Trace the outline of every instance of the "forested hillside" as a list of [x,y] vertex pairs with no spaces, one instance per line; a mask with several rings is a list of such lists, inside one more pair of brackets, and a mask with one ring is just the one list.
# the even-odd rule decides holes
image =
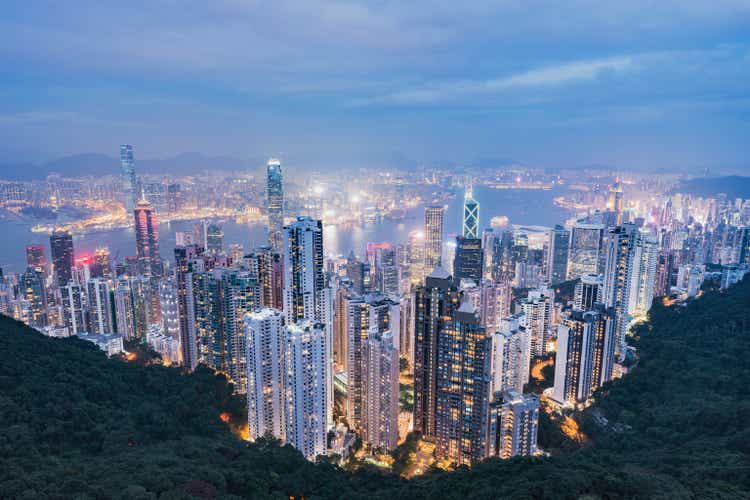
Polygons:
[[235,437],[221,417],[222,412],[238,420],[245,409],[224,378],[204,369],[185,377],[178,370],[107,359],[95,346],[78,339],[49,339],[10,319],[0,318],[0,497],[5,498],[263,498],[433,498],[491,498],[511,496],[522,498],[628,498],[639,497],[748,498],[750,494],[750,361],[750,279],[724,293],[712,292],[683,306],[654,306],[649,323],[640,326],[636,341],[641,361],[633,373],[605,387],[596,397],[596,404],[579,418],[588,443],[582,449],[542,458],[489,460],[472,468],[448,473],[437,471],[409,480],[368,470],[349,472],[329,464],[310,464],[292,449],[267,441],[248,446]]

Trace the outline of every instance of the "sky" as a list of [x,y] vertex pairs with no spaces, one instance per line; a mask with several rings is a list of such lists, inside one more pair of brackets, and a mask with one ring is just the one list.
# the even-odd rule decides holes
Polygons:
[[566,168],[596,164],[625,169],[727,169],[750,173],[750,0],[504,1],[297,1],[212,0],[44,1],[6,3],[0,24],[0,153],[6,161],[39,162],[70,154],[94,152],[117,156],[119,143],[133,143],[138,157],[157,158],[188,152],[249,158],[278,155],[300,166],[375,166],[512,161],[547,168]]

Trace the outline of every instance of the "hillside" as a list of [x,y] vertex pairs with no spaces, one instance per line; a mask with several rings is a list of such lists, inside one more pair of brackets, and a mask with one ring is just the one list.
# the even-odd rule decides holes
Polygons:
[[688,194],[703,197],[714,197],[720,194],[725,194],[729,200],[733,200],[737,198],[745,199],[750,198],[750,177],[738,176],[724,176],[726,177],[700,178],[696,178],[684,181],[674,188],[673,192]]
[[[650,322],[640,328],[637,341],[641,362],[633,374],[608,385],[597,395],[597,402],[580,420],[589,444],[578,451],[561,452],[548,458],[489,460],[471,469],[432,473],[410,480],[367,470],[348,472],[328,464],[311,465],[292,449],[267,441],[248,446],[234,436],[218,416],[224,411],[237,418],[244,410],[224,378],[203,369],[184,377],[175,370],[108,359],[92,345],[78,339],[48,339],[8,318],[0,318],[0,498],[237,498],[288,498],[292,496],[311,498],[491,498],[512,496],[522,498],[650,498],[656,497],[739,498],[750,497],[750,364],[746,359],[750,343],[750,279],[726,293],[711,292],[683,307],[654,305]],[[594,411],[606,417],[593,419]]]

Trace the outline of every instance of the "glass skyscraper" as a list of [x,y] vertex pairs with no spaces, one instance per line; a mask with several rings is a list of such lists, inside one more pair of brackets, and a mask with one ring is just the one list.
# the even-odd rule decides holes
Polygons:
[[122,173],[122,179],[125,209],[128,213],[132,212],[137,202],[138,195],[137,180],[135,172],[133,145],[120,145],[120,154]]
[[267,164],[267,201],[268,223],[268,234],[269,244],[275,252],[280,252],[283,247],[283,236],[282,234],[284,222],[283,209],[283,193],[281,164],[278,159],[270,158]]

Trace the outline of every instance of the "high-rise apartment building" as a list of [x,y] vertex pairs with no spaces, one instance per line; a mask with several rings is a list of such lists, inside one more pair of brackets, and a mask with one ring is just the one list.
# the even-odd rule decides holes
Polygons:
[[284,311],[287,324],[291,324],[304,319],[321,322],[324,320],[326,306],[325,301],[325,280],[323,262],[323,231],[321,221],[305,217],[298,217],[292,224],[285,228],[283,269],[284,275]]
[[531,290],[526,298],[519,300],[519,304],[523,312],[523,323],[530,336],[531,342],[531,357],[542,357],[547,355],[549,342],[552,337],[552,311],[554,303],[554,293],[551,289],[545,288],[540,289]]
[[361,381],[362,387],[361,430],[362,440],[373,449],[391,450],[396,447],[398,440],[399,392],[399,353],[396,347],[390,330],[381,331],[374,325],[362,346],[362,370]]
[[107,281],[101,278],[91,278],[86,284],[86,298],[88,313],[89,325],[88,334],[109,334],[114,333],[112,322],[112,309],[110,297],[110,289]]
[[490,445],[489,455],[507,459],[517,456],[530,456],[537,453],[537,439],[539,423],[539,397],[532,394],[526,394],[516,391],[507,391],[493,404],[491,409],[489,437]]

